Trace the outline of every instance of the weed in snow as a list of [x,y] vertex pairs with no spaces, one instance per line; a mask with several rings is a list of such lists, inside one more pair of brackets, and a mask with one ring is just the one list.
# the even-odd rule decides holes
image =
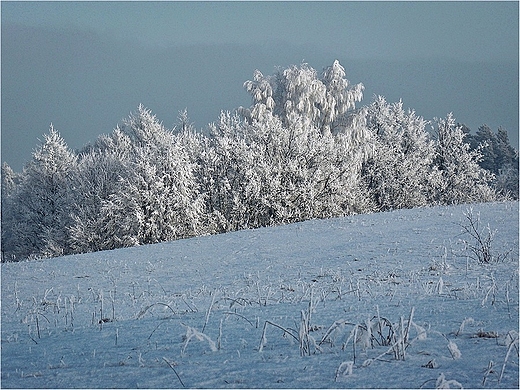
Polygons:
[[196,330],[195,328],[182,324],[182,325],[186,327],[186,334],[184,337],[184,344],[181,351],[181,354],[184,354],[188,345],[191,340],[195,338],[199,341],[207,341],[211,351],[215,352],[218,350],[216,345],[210,337],[203,333]]
[[341,377],[347,377],[351,375],[352,375],[353,371],[354,362],[352,361],[346,361],[341,363],[339,367],[337,368],[335,377],[335,381],[338,382]]
[[459,336],[464,330],[465,326],[469,324],[473,324],[474,323],[474,319],[470,317],[469,318],[465,318],[462,322],[459,328],[455,334],[457,336]]
[[443,373],[441,373],[436,381],[436,389],[451,389],[453,385],[454,387],[462,389],[463,387],[458,381],[454,380],[446,380],[446,379]]
[[447,347],[451,355],[454,360],[460,359],[462,356],[462,355],[456,343],[452,341],[449,341]]
[[506,341],[508,344],[508,348],[501,371],[501,372],[498,380],[499,384],[503,377],[504,372],[510,355],[514,347],[516,350],[516,354],[518,359],[519,353],[519,337],[518,332],[512,331],[511,331],[507,333]]

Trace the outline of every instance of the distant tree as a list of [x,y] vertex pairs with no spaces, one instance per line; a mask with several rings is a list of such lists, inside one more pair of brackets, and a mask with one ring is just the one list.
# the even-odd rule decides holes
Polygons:
[[507,131],[503,128],[499,127],[497,131],[495,149],[496,152],[495,165],[499,170],[507,166],[513,165],[517,165],[518,159],[518,152],[511,146],[508,135]]
[[507,131],[500,127],[498,130],[496,138],[497,142],[495,147],[496,153],[495,165],[498,169],[496,187],[499,192],[504,195],[515,199],[519,199],[519,163],[518,152],[511,145],[509,140]]
[[2,185],[1,190],[2,200],[8,197],[12,194],[18,183],[18,176],[7,163],[3,163],[1,169]]
[[190,121],[186,110],[179,112],[178,121],[172,131],[174,135],[175,144],[182,150],[190,170],[190,180],[194,180],[191,187],[196,200],[197,220],[197,225],[194,234],[199,235],[210,234],[214,234],[219,231],[215,224],[214,216],[210,215],[207,208],[208,204],[207,199],[208,194],[204,192],[203,183],[204,168],[202,166],[204,161],[203,157],[207,151],[208,137],[203,133],[197,130]]
[[483,125],[478,128],[474,139],[480,149],[481,158],[478,164],[483,168],[494,174],[498,173],[499,168],[496,162],[497,155],[495,149],[497,145],[497,140],[496,136],[489,126]]
[[469,144],[470,146],[470,150],[476,150],[479,146],[479,144],[475,137],[476,136],[471,133],[471,129],[466,125],[462,123],[457,123],[456,126],[461,128],[461,130],[463,133],[465,142]]
[[478,162],[480,166],[493,174],[493,179],[489,184],[495,187],[498,193],[502,196],[518,199],[518,153],[510,144],[507,131],[500,127],[496,134],[486,125],[481,125],[474,136],[470,133],[469,129],[465,130],[465,139],[470,145],[470,150],[475,151],[481,155],[481,159]]
[[[259,122],[255,121],[255,125],[250,125],[239,116],[222,111],[218,123],[211,125],[211,135],[206,144],[204,152],[201,156],[202,160],[201,166],[204,172],[202,179],[202,188],[206,195],[207,209],[208,214],[213,218],[214,226],[221,231],[226,231],[270,225],[274,223],[276,216],[271,204],[264,196],[267,184],[275,186],[277,179],[273,173],[269,184],[262,180],[261,173],[262,169],[270,169],[271,165],[264,158],[264,153],[257,141],[255,129],[260,129],[266,121]],[[277,119],[271,116],[275,121],[279,123]]]
[[444,119],[437,119],[436,134],[436,153],[434,164],[440,172],[440,177],[436,187],[434,198],[438,203],[449,204],[492,201],[497,198],[494,190],[487,184],[493,182],[493,174],[478,165],[481,155],[478,150],[471,150],[469,144],[465,140],[465,135],[461,127],[456,125],[451,113]]
[[1,189],[1,231],[2,261],[10,260],[14,260],[15,252],[16,248],[14,246],[16,241],[13,236],[16,219],[15,205],[16,199],[16,188],[19,181],[19,175],[17,175],[7,163],[3,163],[1,170],[1,176],[2,180]]

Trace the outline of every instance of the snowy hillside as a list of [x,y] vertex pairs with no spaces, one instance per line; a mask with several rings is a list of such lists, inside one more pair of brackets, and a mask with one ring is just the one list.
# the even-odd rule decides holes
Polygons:
[[[1,384],[3,388],[142,388],[188,387],[219,388],[343,388],[347,387],[408,388],[460,387],[469,388],[519,388],[518,330],[519,326],[518,202],[473,205],[470,218],[465,217],[471,206],[433,207],[323,220],[176,241],[168,243],[36,261],[1,264],[1,345],[2,349]],[[476,241],[462,229],[472,221],[479,222],[478,231],[486,238],[488,225],[495,232],[491,246],[493,261],[485,265],[470,257]]]

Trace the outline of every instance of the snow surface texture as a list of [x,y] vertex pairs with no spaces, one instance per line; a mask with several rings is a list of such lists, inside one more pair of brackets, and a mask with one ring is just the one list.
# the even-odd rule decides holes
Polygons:
[[2,264],[1,387],[6,388],[154,388],[191,387],[214,388],[342,388],[347,387],[398,388],[480,388],[519,388],[518,341],[518,233],[518,202],[472,205],[473,216],[480,219],[480,226],[496,229],[491,251],[496,255],[509,253],[497,263],[481,264],[470,258],[471,239],[462,229],[469,206],[434,207],[324,220],[175,241],[168,243],[36,261]]

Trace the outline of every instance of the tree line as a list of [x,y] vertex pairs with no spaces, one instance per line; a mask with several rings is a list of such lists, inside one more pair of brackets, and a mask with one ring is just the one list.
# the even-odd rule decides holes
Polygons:
[[430,122],[403,107],[402,102],[388,103],[382,96],[375,96],[369,105],[356,108],[363,95],[363,84],[350,85],[343,67],[337,61],[320,73],[306,64],[285,68],[265,77],[259,70],[243,85],[253,99],[250,107],[222,113],[216,122],[208,125],[207,132],[196,131],[184,110],[173,129],[168,129],[142,104],[109,134],[99,136],[95,142],[77,151],[72,151],[52,126],[21,173],[15,173],[6,163],[2,167],[2,261],[12,261],[98,251],[251,228],[284,224],[311,219],[434,205],[492,201],[509,198],[518,199],[518,152],[510,146],[505,130],[499,129],[496,135],[486,126],[471,135],[468,128],[457,123],[452,115]]

